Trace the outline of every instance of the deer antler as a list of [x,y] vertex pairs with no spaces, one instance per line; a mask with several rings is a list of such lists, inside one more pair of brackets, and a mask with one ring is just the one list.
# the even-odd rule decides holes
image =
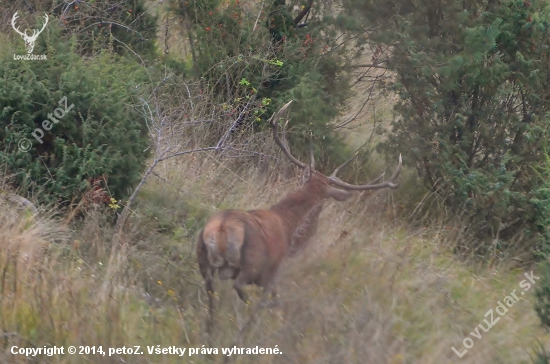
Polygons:
[[[348,164],[355,158],[359,155],[359,151],[366,145],[369,143],[367,142],[366,142],[356,150],[352,157],[350,158],[335,169],[331,175],[328,177],[336,178],[337,173]],[[383,174],[373,181],[370,183],[374,183],[380,180],[384,176],[384,172]]]
[[282,115],[290,105],[292,103],[292,99],[291,101],[284,105],[271,119],[271,125],[273,130],[273,134],[275,141],[280,148],[290,161],[297,166],[302,169],[306,169],[306,163],[301,162],[292,155],[289,150],[286,141],[286,125],[288,121],[283,129],[283,135],[284,141],[279,138],[278,131],[278,121]]
[[311,159],[310,165],[312,170],[315,170],[315,160],[313,148],[313,134],[311,131],[310,138],[310,161]]
[[45,28],[48,22],[49,18],[47,14],[44,15],[44,19],[45,21],[42,27],[39,31],[35,29],[33,29],[33,34],[30,36],[27,35],[26,32],[22,32],[16,27],[15,22],[17,20],[18,16],[18,11],[16,11],[12,18],[12,22],[11,23],[14,30],[22,36],[31,39],[36,38]]
[[[378,182],[383,179],[385,173],[384,173],[368,184],[358,185],[349,184],[340,180],[336,175],[344,167],[357,157],[359,150],[357,150],[352,157],[336,168],[330,176],[325,176],[329,182],[346,190],[370,190],[386,188],[394,189],[398,187],[398,183],[396,181],[402,168],[402,157],[400,153],[399,157],[399,163],[394,173],[389,180],[379,183]],[[270,120],[273,131],[274,138],[277,144],[290,161],[303,170],[307,165],[296,158],[290,153],[286,140],[286,129],[287,121],[282,131],[283,139],[280,138],[278,134],[278,121],[283,113],[285,112],[292,102],[292,100],[284,105]],[[310,151],[311,157],[311,167],[314,168],[314,162],[313,151],[311,147]]]
[[13,28],[16,32],[22,36],[26,36],[26,34],[19,31],[18,27],[16,27],[15,22],[18,17],[18,11],[16,11],[12,18],[12,22],[11,23]]
[[357,155],[357,151],[354,156],[337,168],[335,170],[328,179],[331,183],[347,190],[369,190],[387,188],[395,189],[398,187],[398,183],[396,183],[396,180],[399,175],[402,168],[402,157],[400,153],[399,158],[399,162],[397,167],[394,173],[389,180],[382,183],[376,183],[383,179],[385,173],[384,173],[373,181],[368,184],[360,185],[355,185],[349,184],[340,180],[336,175],[340,169],[349,163]]
[[[359,152],[360,147],[354,154],[353,156],[336,168],[333,172],[329,177],[330,178],[337,178],[336,176],[339,171],[353,160],[359,153]],[[380,178],[380,177],[376,179],[379,180]],[[382,174],[381,178],[383,176]]]
[[45,28],[48,22],[49,18],[47,14],[45,14],[44,17],[45,21],[41,30],[39,31],[38,31],[37,35],[41,33]]

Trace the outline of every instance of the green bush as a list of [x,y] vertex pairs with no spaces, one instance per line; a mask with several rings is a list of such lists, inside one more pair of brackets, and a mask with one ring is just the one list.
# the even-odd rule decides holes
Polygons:
[[[18,11],[20,17],[19,22],[24,30],[26,21],[31,29],[38,23],[32,20],[33,18],[40,19],[45,12],[49,14],[50,20],[47,29],[57,22],[61,28],[64,36],[75,36],[77,40],[78,53],[90,56],[95,54],[104,49],[109,49],[120,55],[126,55],[135,59],[150,60],[156,55],[156,41],[157,23],[150,7],[145,5],[145,0],[95,0],[88,2],[75,1],[69,2],[61,0],[33,0],[32,5],[23,6],[19,0],[3,0],[1,10],[8,14]],[[12,32],[11,25],[7,21],[0,25],[0,31]],[[37,38],[40,43],[41,36]]]
[[344,143],[333,130],[332,120],[338,115],[349,95],[349,79],[344,71],[345,66],[337,45],[337,34],[332,32],[317,13],[309,18],[307,27],[298,28],[293,24],[294,20],[283,1],[274,1],[266,4],[264,11],[259,17],[250,15],[238,0],[227,2],[216,0],[202,0],[198,1],[172,0],[172,10],[176,17],[187,27],[195,75],[212,88],[222,104],[227,105],[228,111],[237,114],[243,113],[236,127],[257,130],[267,127],[267,121],[275,111],[290,100],[294,100],[291,111],[293,131],[288,134],[294,152],[304,158],[308,155],[311,134],[313,134],[316,156],[319,166],[327,168],[341,162],[349,155]]
[[[534,307],[543,327],[547,330],[550,328],[550,263],[547,261],[541,264],[541,268],[539,273],[540,279],[539,283],[536,287],[535,294],[535,302]],[[532,364],[539,364],[550,363],[550,352],[547,351],[542,343],[539,343],[540,347],[534,349],[535,357],[532,358]]]
[[[14,181],[23,192],[36,194],[41,203],[66,202],[78,197],[89,188],[89,178],[107,174],[109,192],[118,199],[123,198],[138,180],[147,156],[146,149],[148,142],[145,127],[131,106],[132,90],[136,90],[136,83],[144,80],[143,72],[120,57],[105,53],[88,60],[81,59],[71,45],[75,40],[68,42],[58,36],[60,30],[52,24],[40,37],[41,41],[35,47],[35,54],[47,54],[47,60],[33,62],[13,60],[13,54],[24,52],[21,42],[0,52],[0,161],[14,176]],[[22,151],[17,144],[26,137],[32,144],[28,152]],[[49,116],[57,118],[58,122],[44,124],[45,119],[53,121]]]
[[64,19],[64,25],[65,35],[74,35],[78,41],[78,50],[80,54],[91,55],[103,49],[110,49],[120,55],[125,55],[138,61],[138,56],[142,59],[153,59],[156,52],[156,37],[157,25],[155,17],[147,9],[142,0],[128,0],[121,4],[119,1],[105,0],[96,1],[95,6],[83,6],[76,2],[67,7],[58,6],[54,14],[58,17]]
[[[550,90],[548,82],[550,75],[550,11],[547,2],[536,0],[530,2],[505,0],[489,2],[456,1],[443,3],[436,1],[402,3],[395,1],[380,2],[372,0],[362,14],[371,21],[383,19],[376,30],[370,34],[370,39],[380,44],[393,46],[387,64],[397,75],[387,88],[400,96],[396,106],[399,116],[393,123],[393,132],[382,148],[394,158],[399,153],[404,153],[405,163],[415,164],[421,178],[429,188],[439,193],[454,212],[467,218],[472,231],[489,244],[471,243],[468,248],[482,254],[492,249],[506,249],[514,238],[530,242],[534,235],[543,236],[550,214],[544,204],[548,197],[539,169],[544,160],[550,134]],[[547,251],[550,246],[550,240],[546,236],[537,246],[526,244],[522,246],[536,253]]]
[[535,310],[543,326],[550,328],[550,264],[547,263],[542,264],[541,275],[540,281],[535,291],[536,302],[535,303]]

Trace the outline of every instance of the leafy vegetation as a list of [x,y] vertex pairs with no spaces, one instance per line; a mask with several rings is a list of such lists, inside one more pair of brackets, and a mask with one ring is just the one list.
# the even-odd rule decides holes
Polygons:
[[378,44],[392,47],[385,64],[396,72],[396,77],[385,85],[386,90],[397,93],[399,99],[395,107],[399,117],[392,123],[393,129],[382,149],[393,155],[406,149],[409,161],[415,164],[421,179],[429,189],[437,192],[454,212],[465,217],[484,244],[474,243],[463,248],[483,256],[490,252],[507,252],[517,239],[527,245],[536,240],[538,244],[530,249],[533,254],[546,254],[550,245],[544,222],[549,217],[542,207],[547,197],[542,187],[545,182],[538,169],[545,160],[550,132],[548,117],[550,94],[547,79],[550,72],[548,35],[550,24],[550,9],[545,1],[508,1],[486,2],[456,1],[444,3],[411,1],[399,6],[394,1],[384,2],[373,1],[363,10],[364,19],[373,23],[382,18],[381,25],[368,35]]
[[345,73],[343,54],[335,48],[338,42],[336,32],[327,32],[327,28],[320,15],[312,15],[304,27],[299,26],[301,12],[296,12],[293,17],[284,2],[276,1],[266,4],[266,8],[255,17],[237,0],[226,2],[218,0],[187,1],[183,0],[174,0],[172,9],[179,22],[185,24],[190,45],[194,73],[214,89],[221,103],[225,103],[239,117],[236,128],[252,128],[262,130],[270,116],[290,99],[294,100],[293,115],[295,127],[290,139],[297,154],[304,156],[308,154],[311,137],[313,137],[320,168],[330,167],[342,162],[349,154],[341,138],[333,130],[332,122],[349,97],[349,78]]
[[[110,193],[120,199],[127,195],[129,186],[136,184],[142,171],[147,154],[144,150],[148,144],[144,125],[137,117],[130,104],[136,85],[145,78],[142,70],[115,55],[104,54],[87,61],[81,58],[70,44],[64,44],[53,29],[49,38],[43,37],[51,45],[48,49],[48,60],[31,63],[13,60],[13,46],[4,49],[0,54],[2,65],[0,69],[0,150],[0,160],[14,176],[14,181],[22,192],[36,195],[41,203],[60,202],[65,203],[81,196],[90,186],[89,179],[108,173]],[[28,151],[21,148],[21,140],[27,140]],[[46,48],[36,45],[37,52],[44,52]]]
[[[155,2],[137,0],[27,1],[8,0],[0,3],[0,262],[0,336],[5,348],[81,345],[120,347],[129,345],[194,347],[279,346],[281,356],[253,357],[259,363],[436,363],[457,361],[451,347],[458,347],[495,303],[518,286],[517,278],[533,268],[540,277],[534,294],[527,292],[491,332],[483,333],[462,361],[466,363],[542,363],[548,361],[550,313],[550,244],[549,45],[550,7],[544,1],[491,1],[345,0],[340,3],[313,1],[176,0]],[[288,137],[291,151],[305,161],[312,146],[319,170],[326,172],[350,157],[355,146],[367,145],[340,176],[351,183],[383,171],[384,154],[393,168],[398,152],[403,154],[405,167],[395,194],[381,192],[359,194],[344,203],[325,205],[313,247],[287,260],[280,274],[281,305],[259,313],[250,331],[242,330],[253,310],[237,301],[229,285],[218,282],[216,332],[208,337],[203,330],[206,316],[202,280],[196,268],[195,237],[210,214],[222,208],[264,208],[301,183],[291,169],[283,167],[267,123],[273,112],[292,99]],[[47,12],[51,21],[36,41],[35,54],[47,54],[49,60],[27,62],[12,57],[26,52],[19,34],[12,31],[9,20],[18,9],[23,30]],[[15,190],[41,205],[40,216],[21,215],[2,199],[5,191]],[[72,203],[99,189],[90,182],[103,175],[109,199],[92,202],[78,210]],[[180,357],[88,357],[88,362],[181,362]],[[76,357],[37,357],[40,362],[77,363]],[[2,362],[27,362],[6,350],[0,356]],[[196,356],[196,362],[218,363],[222,356]],[[124,225],[113,227],[113,215],[126,212]],[[380,156],[368,157],[378,139]],[[351,104],[362,112],[345,118]],[[242,356],[231,359],[246,364],[252,359]],[[422,225],[410,219],[422,215]],[[256,303],[260,294],[250,287]]]

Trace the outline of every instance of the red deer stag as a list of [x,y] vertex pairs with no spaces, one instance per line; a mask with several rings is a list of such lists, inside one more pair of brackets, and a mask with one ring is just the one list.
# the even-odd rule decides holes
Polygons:
[[[304,185],[299,189],[290,193],[267,210],[226,210],[215,213],[199,233],[197,243],[197,255],[200,272],[205,280],[205,284],[209,297],[209,313],[213,314],[213,281],[216,271],[220,280],[231,279],[235,280],[233,286],[242,301],[249,303],[242,286],[249,284],[256,284],[264,289],[264,294],[275,295],[274,278],[281,263],[291,245],[295,232],[306,219],[316,225],[322,202],[329,197],[341,202],[351,195],[351,191],[358,191],[388,188],[396,189],[398,185],[396,181],[402,166],[401,155],[396,171],[389,180],[379,183],[384,174],[368,185],[354,185],[343,182],[336,175],[351,159],[336,169],[330,176],[326,176],[315,170],[313,156],[311,165],[304,164],[290,154],[286,141],[285,128],[282,133],[283,139],[278,134],[278,121],[292,101],[281,108],[270,121],[275,141],[289,160],[304,171]],[[305,227],[310,231],[316,229]]]

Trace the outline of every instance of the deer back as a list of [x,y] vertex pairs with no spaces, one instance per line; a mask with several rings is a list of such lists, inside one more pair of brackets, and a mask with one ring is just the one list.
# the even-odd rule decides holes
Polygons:
[[222,268],[233,269],[243,269],[244,265],[259,264],[254,270],[260,269],[264,265],[280,261],[286,251],[289,233],[278,215],[268,210],[254,210],[250,211],[232,210],[225,210],[217,213],[212,216],[201,233],[207,255],[208,261],[213,267]]

